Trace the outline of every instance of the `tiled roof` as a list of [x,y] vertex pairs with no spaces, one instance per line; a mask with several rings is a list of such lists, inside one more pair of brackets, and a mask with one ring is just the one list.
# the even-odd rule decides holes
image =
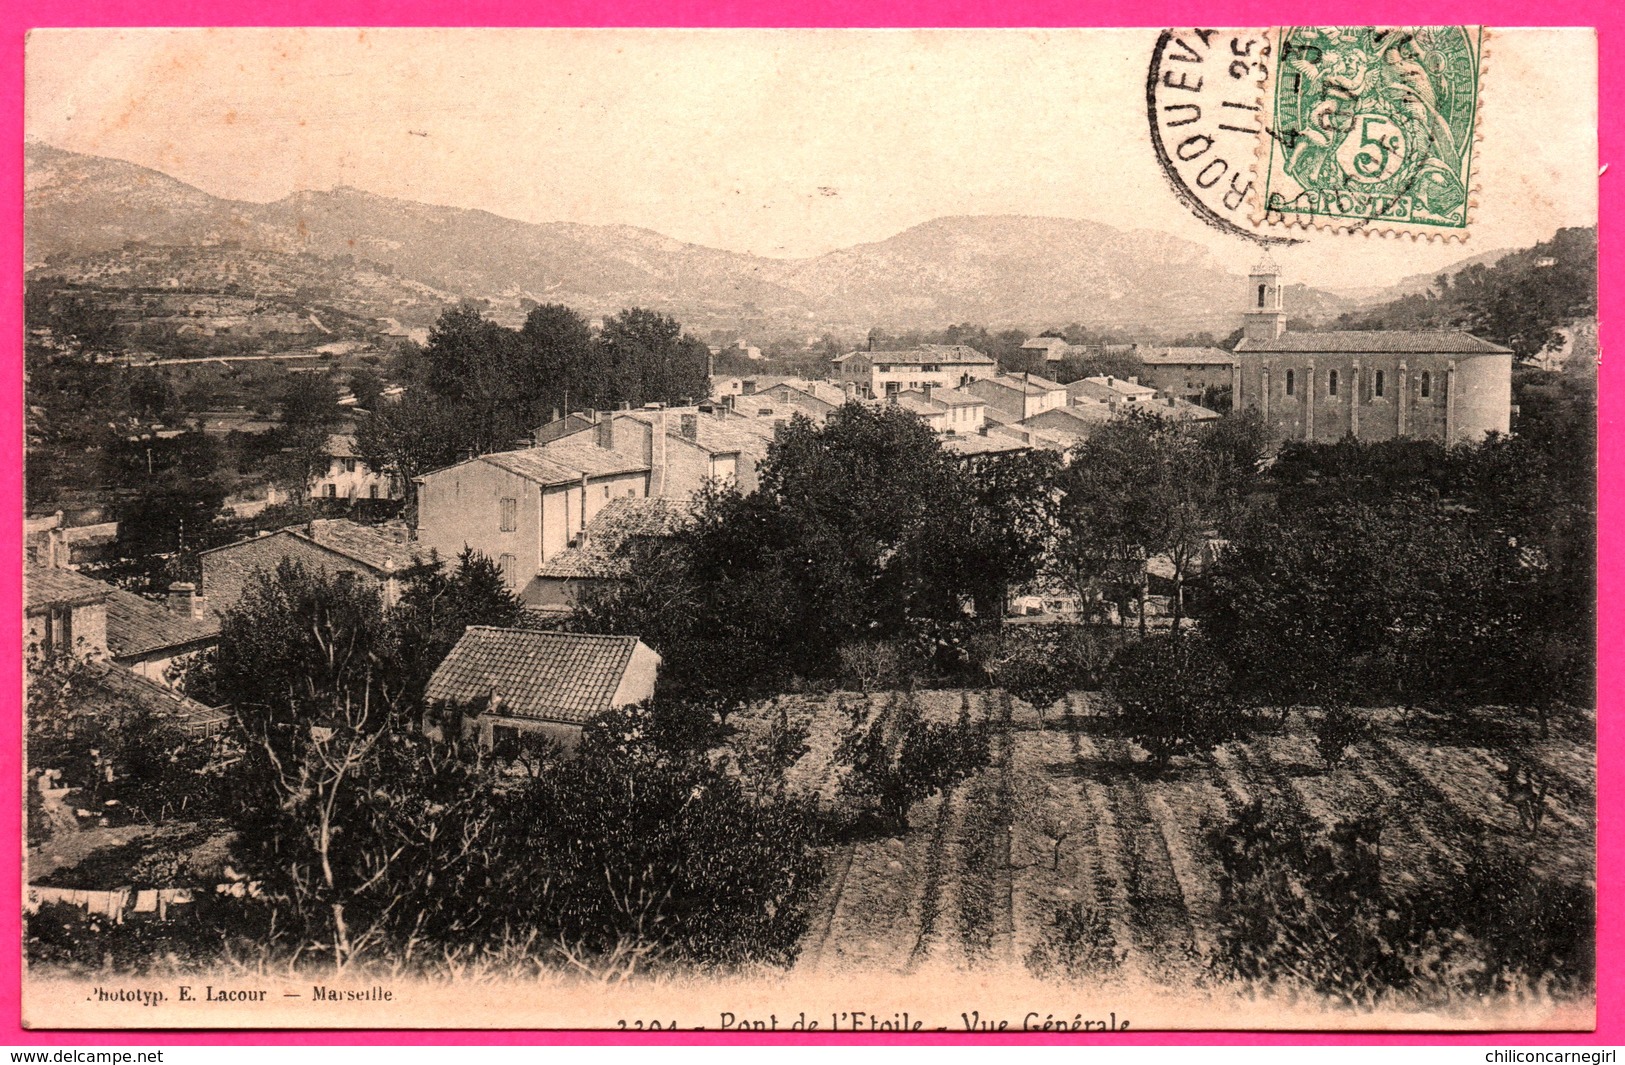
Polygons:
[[81,605],[105,600],[113,590],[111,586],[91,579],[69,570],[26,564],[24,568],[25,609],[31,611],[53,605]]
[[229,722],[228,714],[187,697],[159,682],[140,675],[124,666],[104,661],[90,660],[85,665],[88,682],[76,690],[76,697],[84,709],[96,711],[134,703],[157,714],[174,718],[183,729],[196,733],[211,733],[219,731]]
[[609,708],[639,641],[635,636],[600,635],[470,626],[433,674],[425,691],[428,701],[466,704],[491,695],[500,699],[502,715],[578,724]]
[[1161,347],[1137,349],[1136,353],[1142,362],[1148,365],[1234,365],[1236,360],[1232,354],[1221,349],[1210,347]]
[[1062,337],[1033,337],[1022,344],[1022,348],[1036,350],[1040,349],[1049,350],[1069,348],[1071,345]]
[[1154,395],[1156,390],[1152,387],[1137,384],[1115,377],[1098,376],[1075,381],[1066,386],[1069,396],[1100,399],[1115,398],[1144,397]]
[[662,537],[671,535],[689,520],[688,505],[682,501],[659,498],[620,497],[611,500],[588,524],[580,543],[555,555],[541,566],[539,573],[541,577],[560,579],[614,579],[626,577],[630,571],[632,541],[645,537]]
[[898,393],[891,397],[896,406],[906,409],[918,414],[941,414],[949,409],[947,405],[932,398],[927,398],[924,393],[920,391],[909,390]]
[[259,543],[269,536],[289,535],[313,543],[380,572],[392,569],[403,570],[416,563],[418,554],[404,525],[392,524],[377,526],[364,525],[345,519],[321,519],[286,527],[275,532],[208,549],[199,554],[233,550],[245,544]]
[[[599,449],[589,440],[578,440],[580,433],[538,447],[483,455],[477,459],[545,487],[578,483],[584,473],[596,475],[647,470],[647,464],[628,459],[606,449]],[[584,471],[578,463],[588,464],[592,468]],[[596,457],[589,452],[588,447],[597,451]]]
[[[773,385],[771,388],[759,390],[755,395],[764,395],[777,398],[790,398],[784,394],[792,392],[830,406],[837,406],[844,402],[845,396],[841,389],[823,382],[809,381],[789,381]],[[743,399],[748,400],[754,396],[746,395]]]
[[893,351],[854,352],[842,357],[840,361],[859,355],[869,355],[874,363],[899,364],[943,364],[966,365],[994,365],[996,360],[971,347],[964,345],[922,345],[916,349]]
[[1289,332],[1270,340],[1243,340],[1237,347],[1238,352],[1256,353],[1347,354],[1511,354],[1508,349],[1461,331],[1429,330]]
[[216,639],[220,629],[219,616],[213,611],[207,611],[200,617],[170,609],[167,604],[153,601],[123,589],[113,588],[107,600],[107,646],[112,657],[121,658]]
[[379,570],[408,568],[415,562],[417,554],[403,525],[370,526],[343,519],[325,519],[311,522],[307,526],[293,526],[289,531]]
[[[547,461],[574,471],[573,481],[579,481],[582,474],[594,477],[642,472],[648,469],[647,462],[625,456],[613,450],[598,447],[593,433],[580,432],[550,442],[533,451],[540,451]],[[524,454],[526,452],[510,452],[505,455]]]
[[987,406],[984,398],[959,388],[952,389],[938,389],[933,391],[932,398],[950,407]]
[[1025,450],[1031,445],[1003,432],[991,431],[985,435],[978,433],[958,434],[945,437],[940,441],[944,450],[961,455],[986,454]]
[[1016,374],[1002,373],[995,376],[992,380],[1018,391],[1025,389],[1028,395],[1043,395],[1051,392],[1064,390],[1066,386],[1035,374]]
[[[691,442],[714,454],[744,453],[765,456],[767,444],[772,440],[773,429],[751,418],[718,418],[714,415],[696,414],[696,439]],[[682,437],[680,420],[672,419],[668,424],[668,435]]]

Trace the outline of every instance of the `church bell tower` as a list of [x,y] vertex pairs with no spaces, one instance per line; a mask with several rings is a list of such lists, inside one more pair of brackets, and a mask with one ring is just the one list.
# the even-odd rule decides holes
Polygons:
[[1244,317],[1244,335],[1248,341],[1271,341],[1285,333],[1286,319],[1280,282],[1280,269],[1266,251],[1259,263],[1253,267],[1249,275],[1248,298],[1248,309]]

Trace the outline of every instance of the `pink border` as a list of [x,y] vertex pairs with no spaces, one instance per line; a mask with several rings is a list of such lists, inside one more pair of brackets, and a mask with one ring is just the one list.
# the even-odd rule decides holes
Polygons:
[[[1217,27],[1289,24],[1301,21],[1309,7],[1279,2],[1239,3],[1232,0],[1140,0],[1099,10],[1057,0],[848,0],[698,3],[692,0],[561,0],[545,7],[520,0],[287,0],[274,6],[245,0],[14,0],[0,6],[0,142],[8,147],[0,167],[0,196],[9,222],[0,233],[0,335],[5,339],[0,437],[18,442],[22,435],[21,323],[23,43],[29,27],[178,25],[497,26],[950,26],[1189,25],[1198,17]],[[1625,827],[1610,817],[1599,823],[1598,1027],[1594,1033],[1570,1035],[1306,1035],[1291,1033],[1130,1033],[1119,1036],[1071,1036],[1069,1042],[1109,1041],[1137,1045],[1242,1044],[1325,1045],[1625,1044],[1625,890]],[[420,1044],[528,1045],[540,1042],[586,1045],[634,1042],[626,1036],[602,1032],[469,1031],[31,1032],[19,1028],[20,934],[9,915],[20,913],[19,878],[0,875],[0,914],[8,915],[0,941],[0,1042],[17,1045]],[[1625,58],[1614,49],[1625,32],[1625,9],[1610,0],[1483,0],[1475,5],[1454,0],[1341,0],[1313,5],[1315,21],[1372,24],[1593,25],[1600,31],[1600,160],[1608,163],[1625,143]],[[1625,591],[1625,511],[1618,488],[1625,487],[1625,430],[1620,417],[1625,375],[1605,361],[1601,376],[1600,603]],[[912,1036],[702,1033],[645,1034],[634,1041],[645,1044],[864,1044],[905,1040],[929,1044],[1055,1044],[1055,1035],[930,1035]],[[0,558],[11,560],[0,573],[0,649],[21,647],[20,581],[22,481],[20,461],[6,463],[0,475]],[[1610,658],[1625,632],[1622,616],[1604,610],[1599,621],[1600,650],[1599,762],[1605,770],[1625,752],[1625,726],[1612,716],[1625,708],[1611,685],[1625,681],[1625,665]],[[0,782],[20,780],[20,659],[8,654],[0,668],[0,733],[19,740],[0,744]],[[22,806],[17,788],[2,787],[0,805],[14,829],[0,832],[0,870],[20,861]],[[1603,245],[1601,320],[1622,309],[1622,261],[1606,238]],[[1600,218],[1605,232],[1620,219],[1618,179],[1601,183]],[[1625,805],[1612,772],[1599,772],[1599,810]]]

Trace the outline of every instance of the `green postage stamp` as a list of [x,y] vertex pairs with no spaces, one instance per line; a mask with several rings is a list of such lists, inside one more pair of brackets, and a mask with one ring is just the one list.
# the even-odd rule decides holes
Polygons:
[[1274,31],[1274,61],[1265,89],[1266,126],[1259,150],[1264,179],[1258,220],[1264,224],[1465,237],[1474,201],[1473,172],[1484,37],[1482,27],[1431,26],[1427,27],[1283,27]]

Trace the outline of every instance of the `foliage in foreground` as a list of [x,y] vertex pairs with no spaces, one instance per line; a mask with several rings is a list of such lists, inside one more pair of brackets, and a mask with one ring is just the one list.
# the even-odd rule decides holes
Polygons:
[[1590,993],[1594,981],[1594,893],[1582,885],[1543,876],[1523,854],[1474,847],[1465,869],[1437,884],[1400,889],[1382,878],[1382,816],[1370,813],[1324,829],[1298,812],[1254,802],[1225,823],[1208,825],[1205,843],[1220,870],[1219,929],[1209,967],[1212,977],[1290,992],[1315,994],[1349,1007],[1370,1008],[1395,998],[1437,1005],[1458,997],[1527,992],[1567,996]]

